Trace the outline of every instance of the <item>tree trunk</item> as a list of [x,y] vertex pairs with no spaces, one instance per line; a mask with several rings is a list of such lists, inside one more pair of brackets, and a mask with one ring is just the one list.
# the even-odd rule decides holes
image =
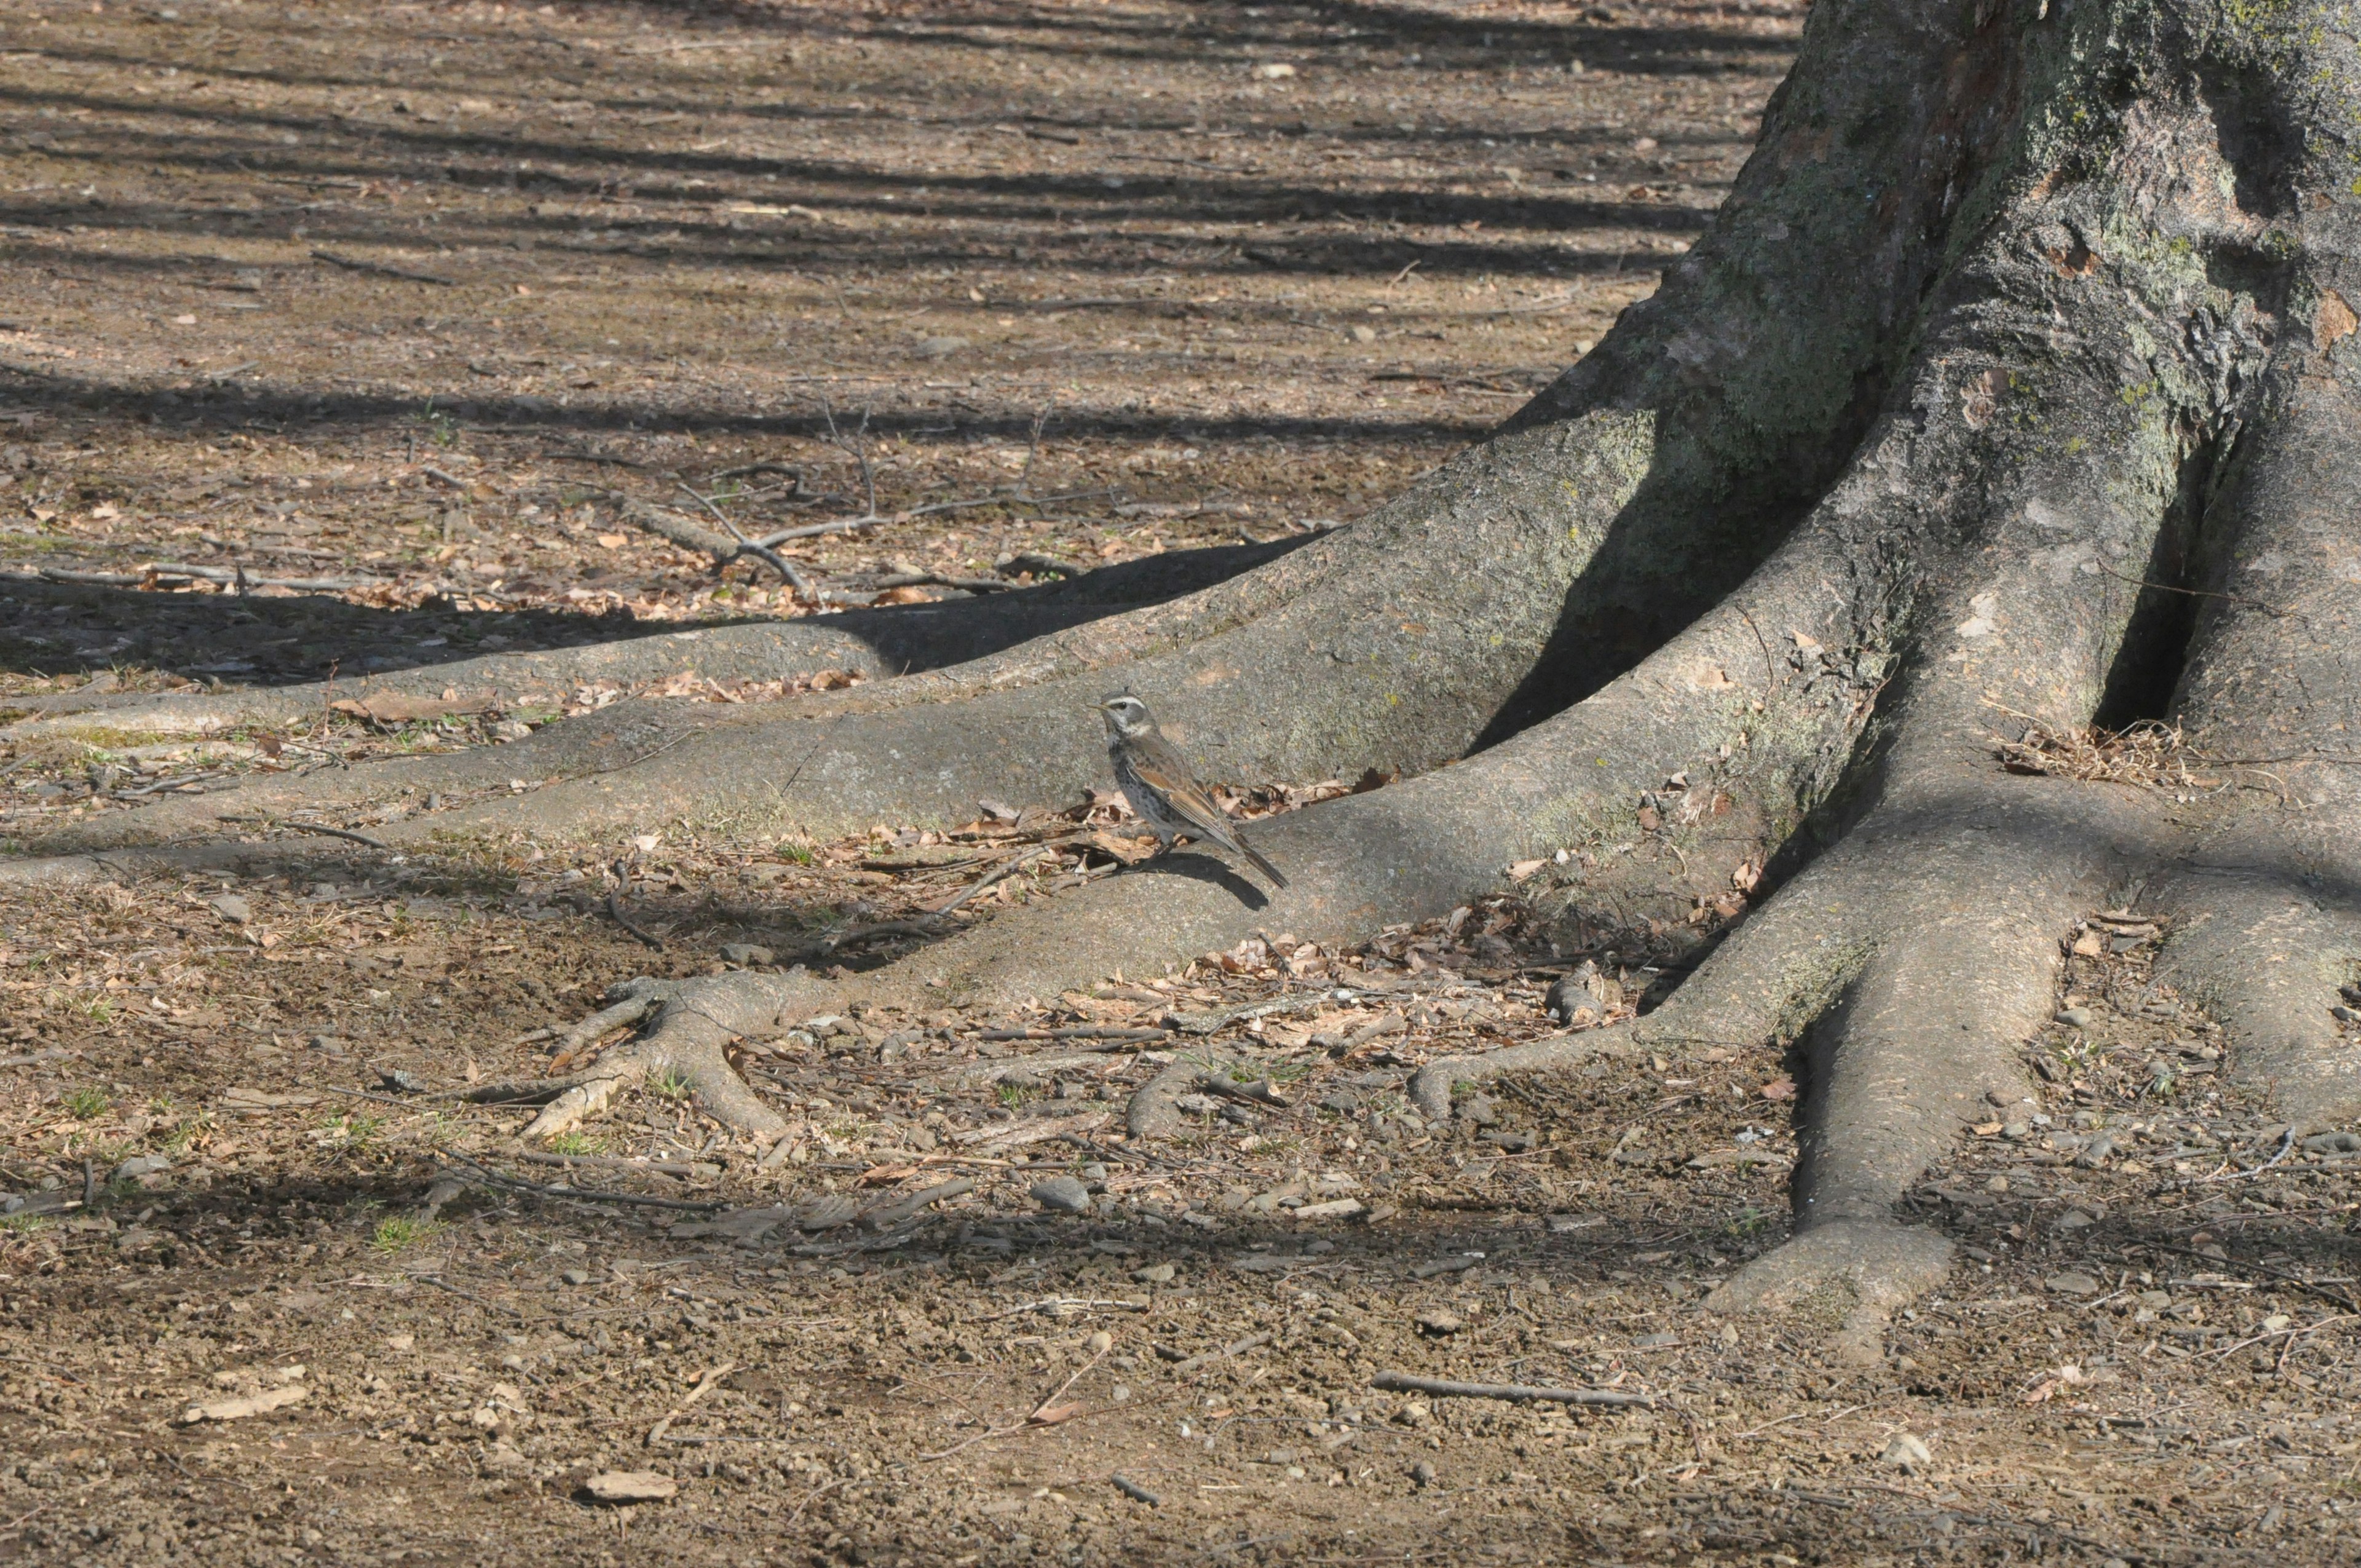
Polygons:
[[[1721,1288],[1720,1307],[1822,1301],[1868,1354],[1884,1312],[1942,1277],[1949,1244],[1896,1222],[1895,1200],[1974,1121],[2028,1094],[2020,1049],[2054,1009],[2063,938],[2092,908],[2134,903],[2166,927],[2165,976],[2217,1014],[2240,1071],[2301,1121],[2361,1111],[2361,1052],[2333,1006],[2361,969],[2361,719],[2357,645],[2361,171],[2353,140],[2361,82],[2347,12],[2316,3],[2220,11],[2175,0],[1821,0],[1751,162],[1708,235],[1598,349],[1503,429],[1367,520],[1210,587],[941,670],[769,707],[691,715],[626,704],[489,755],[430,759],[177,803],[87,827],[60,851],[190,839],[240,814],[323,811],[403,843],[454,832],[595,838],[665,817],[762,832],[966,817],[979,795],[1055,802],[1108,776],[1089,702],[1115,688],[1145,696],[1213,777],[1285,780],[1398,767],[1405,783],[1262,823],[1257,841],[1290,880],[1268,896],[1202,856],[1180,856],[1002,917],[857,980],[752,974],[631,987],[594,1025],[645,1027],[583,1076],[545,1086],[538,1133],[560,1131],[657,1067],[695,1078],[715,1112],[759,1132],[777,1120],[727,1069],[722,1045],[856,1000],[998,1003],[1191,956],[1263,927],[1339,940],[1450,908],[1521,859],[1551,859],[1553,908],[1570,926],[1675,929],[1767,864],[1752,912],[1664,1006],[1616,1030],[1428,1068],[1413,1091],[1438,1115],[1462,1082],[1620,1049],[1798,1041],[1806,1065],[1795,1237]],[[2175,722],[2181,773],[2106,765],[2105,726]]]

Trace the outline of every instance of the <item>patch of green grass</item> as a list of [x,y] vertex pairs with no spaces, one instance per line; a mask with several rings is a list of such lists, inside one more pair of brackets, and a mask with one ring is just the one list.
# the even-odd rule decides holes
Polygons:
[[381,1221],[375,1229],[368,1244],[372,1251],[383,1255],[396,1255],[428,1238],[441,1229],[439,1223],[407,1216],[393,1216]]
[[21,1213],[0,1216],[0,1234],[22,1235],[34,1234],[49,1228],[52,1222],[49,1215]]
[[599,1153],[604,1141],[578,1130],[558,1134],[548,1140],[546,1146],[548,1152],[563,1155],[581,1156]]
[[1032,1096],[1032,1091],[1017,1085],[1003,1081],[997,1085],[997,1098],[1003,1105],[1013,1107],[1023,1103]]
[[686,1100],[691,1087],[686,1077],[674,1069],[667,1067],[650,1076],[646,1083],[651,1091],[664,1098],[675,1100]]
[[164,1138],[163,1145],[170,1153],[183,1153],[214,1128],[214,1123],[210,1113],[201,1111],[180,1121]]
[[324,1119],[322,1124],[324,1130],[339,1135],[337,1140],[345,1147],[357,1150],[367,1147],[382,1130],[388,1119],[384,1116],[352,1113],[345,1113]]
[[1728,1234],[1740,1237],[1751,1237],[1761,1234],[1776,1224],[1775,1217],[1768,1212],[1749,1205],[1724,1226]]
[[78,1120],[91,1120],[104,1113],[111,1105],[111,1099],[102,1088],[95,1086],[85,1086],[71,1092],[63,1100],[64,1108]]

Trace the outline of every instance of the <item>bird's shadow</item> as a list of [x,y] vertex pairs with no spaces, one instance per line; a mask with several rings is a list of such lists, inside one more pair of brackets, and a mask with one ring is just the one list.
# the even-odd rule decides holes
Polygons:
[[1258,911],[1269,906],[1270,899],[1264,890],[1213,855],[1194,850],[1175,849],[1125,868],[1118,876],[1131,876],[1156,873],[1189,878],[1229,892],[1249,909]]

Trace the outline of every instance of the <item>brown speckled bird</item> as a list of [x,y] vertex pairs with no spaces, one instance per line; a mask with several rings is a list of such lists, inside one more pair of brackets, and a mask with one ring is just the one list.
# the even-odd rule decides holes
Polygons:
[[1161,852],[1170,850],[1177,835],[1213,842],[1247,860],[1279,888],[1286,888],[1288,881],[1269,861],[1243,841],[1234,823],[1199,780],[1185,757],[1163,736],[1145,704],[1135,696],[1120,696],[1095,706],[1107,724],[1109,753],[1118,784],[1141,820],[1156,833]]

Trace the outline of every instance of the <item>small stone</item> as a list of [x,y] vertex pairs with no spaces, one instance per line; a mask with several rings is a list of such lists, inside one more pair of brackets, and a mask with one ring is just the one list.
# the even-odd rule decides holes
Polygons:
[[1347,1197],[1320,1203],[1305,1205],[1295,1211],[1295,1217],[1301,1221],[1338,1220],[1349,1218],[1361,1212],[1363,1206],[1358,1200]]
[[2172,1306],[2172,1299],[2169,1292],[2161,1289],[2149,1289],[2141,1292],[2136,1299],[2138,1305],[2148,1310],[2160,1311]]
[[953,335],[937,335],[921,339],[915,345],[914,352],[921,358],[941,358],[956,354],[970,346],[970,340],[962,336]]
[[1497,1104],[1487,1097],[1478,1095],[1469,1099],[1458,1108],[1458,1117],[1478,1126],[1489,1126],[1498,1121]]
[[149,1175],[169,1171],[171,1168],[171,1161],[168,1157],[157,1154],[133,1157],[122,1162],[113,1172],[112,1179],[116,1181],[134,1180]]
[[1412,1321],[1421,1332],[1434,1336],[1444,1336],[1458,1332],[1464,1325],[1464,1321],[1455,1313],[1444,1308],[1433,1308],[1419,1312]]
[[1044,1209],[1060,1212],[1076,1213],[1087,1212],[1091,1206],[1091,1196],[1085,1185],[1074,1177],[1060,1175],[1037,1183],[1030,1190],[1030,1197]]
[[533,732],[533,727],[523,720],[511,718],[499,721],[489,727],[489,733],[495,741],[505,744],[530,739]]
[[587,1286],[590,1283],[591,1276],[586,1271],[578,1267],[564,1270],[560,1277],[568,1285],[577,1287]]
[[1640,1349],[1655,1349],[1667,1348],[1677,1345],[1682,1342],[1678,1333],[1668,1332],[1658,1332],[1636,1338],[1633,1342],[1634,1347]]
[[2079,1296],[2093,1295],[2099,1288],[2099,1282],[2089,1275],[2081,1272],[2070,1270],[2046,1277],[2044,1284],[2048,1289],[2062,1294]]
[[1175,1266],[1170,1263],[1163,1263],[1144,1266],[1135,1270],[1130,1277],[1137,1282],[1151,1284],[1165,1284],[1173,1281],[1177,1271]]
[[2350,1132],[2332,1132],[2313,1135],[2303,1140],[2302,1146],[2307,1152],[2341,1154],[2361,1152],[2361,1136]]
[[1883,1462],[1890,1465],[1906,1468],[1925,1467],[1932,1463],[1932,1455],[1926,1442],[1916,1435],[1905,1431],[1893,1438],[1882,1454]]
[[2086,1212],[2077,1209],[2069,1209],[2053,1223],[2053,1229],[2062,1232],[2071,1231],[2088,1227],[2095,1223],[2094,1217]]
[[415,1346],[415,1336],[406,1332],[389,1336],[384,1343],[387,1350],[398,1353],[408,1352]]
[[757,944],[742,943],[724,944],[719,950],[720,957],[727,962],[746,966],[768,965],[774,961],[774,954],[771,948]]
[[212,908],[225,920],[236,925],[245,925],[250,923],[253,917],[251,906],[246,899],[235,894],[223,894],[210,901]]
[[2077,1029],[2087,1027],[2092,1021],[2092,1014],[2087,1008],[2072,1007],[2059,1010],[2053,1016],[2057,1023]]
[[1291,79],[1297,75],[1297,67],[1291,63],[1281,61],[1272,61],[1257,64],[1252,74],[1259,80],[1272,81]]
[[1422,1490],[1431,1487],[1436,1480],[1436,1473],[1430,1462],[1421,1461],[1411,1465],[1410,1475],[1413,1486]]
[[609,1503],[632,1503],[660,1501],[670,1498],[678,1492],[678,1485],[673,1478],[653,1472],[604,1472],[588,1478],[582,1489],[595,1500]]
[[1093,1332],[1085,1342],[1085,1349],[1093,1355],[1103,1354],[1111,1350],[1113,1343],[1113,1336],[1107,1332],[1103,1330]]

